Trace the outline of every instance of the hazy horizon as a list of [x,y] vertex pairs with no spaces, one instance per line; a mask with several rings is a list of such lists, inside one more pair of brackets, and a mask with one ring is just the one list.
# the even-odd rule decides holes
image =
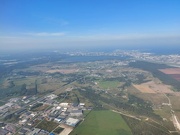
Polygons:
[[71,49],[75,49],[102,48],[126,48],[131,47],[137,49],[140,47],[147,48],[154,46],[158,46],[167,48],[172,46],[176,48],[176,47],[180,46],[180,7],[179,9],[180,1],[178,0],[172,0],[174,1],[166,0],[161,1],[151,0],[144,1],[142,0],[137,1],[129,0],[116,0],[112,1],[108,0],[101,0],[85,1],[81,0],[75,1],[70,0],[62,1],[47,1],[49,0],[41,1],[29,0],[25,1],[19,0],[14,1],[8,0],[2,0],[0,3],[0,45],[1,51],[14,51],[50,49],[62,49],[66,50]]

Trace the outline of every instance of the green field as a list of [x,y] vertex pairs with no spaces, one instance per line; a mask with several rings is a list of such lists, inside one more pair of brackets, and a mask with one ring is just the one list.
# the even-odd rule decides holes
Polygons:
[[103,89],[112,89],[117,88],[120,84],[120,82],[116,81],[99,81],[98,84],[99,87]]
[[127,125],[123,119],[120,114],[115,113],[111,111],[107,111],[107,110],[105,111],[93,111],[86,117],[84,122],[82,123],[76,128],[73,131],[70,135],[132,135],[132,133],[130,129]]

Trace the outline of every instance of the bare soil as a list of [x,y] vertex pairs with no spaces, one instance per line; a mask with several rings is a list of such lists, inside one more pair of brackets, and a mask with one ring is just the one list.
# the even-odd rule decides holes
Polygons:
[[166,74],[180,74],[180,68],[169,68],[165,69],[160,69],[160,71]]
[[155,83],[154,81],[148,81],[150,82],[143,83],[139,85],[132,85],[141,92],[144,93],[173,93],[173,91],[172,91],[170,86],[159,83]]
[[180,68],[169,68],[165,69],[160,69],[160,71],[171,76],[175,79],[179,81],[180,81]]

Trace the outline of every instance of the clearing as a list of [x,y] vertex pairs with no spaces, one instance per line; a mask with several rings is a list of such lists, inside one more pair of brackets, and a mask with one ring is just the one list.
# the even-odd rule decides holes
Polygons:
[[143,83],[139,85],[132,85],[141,92],[144,93],[173,93],[173,92],[170,87],[170,86],[164,84],[158,83],[153,82],[155,81],[148,81],[150,82]]
[[141,92],[144,93],[156,93],[156,92],[146,85],[145,84],[135,85],[136,84],[132,85]]
[[105,81],[101,80],[98,82],[98,86],[102,89],[114,89],[121,85],[122,84],[118,81]]

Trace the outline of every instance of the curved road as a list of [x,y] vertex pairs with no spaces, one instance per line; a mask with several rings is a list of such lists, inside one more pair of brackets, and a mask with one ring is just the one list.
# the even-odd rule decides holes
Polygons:
[[176,115],[174,114],[174,110],[173,110],[170,98],[165,94],[164,94],[167,99],[168,99],[170,108],[171,108],[171,116],[172,114],[173,123],[175,127],[179,132],[180,130],[180,124],[178,120]]

